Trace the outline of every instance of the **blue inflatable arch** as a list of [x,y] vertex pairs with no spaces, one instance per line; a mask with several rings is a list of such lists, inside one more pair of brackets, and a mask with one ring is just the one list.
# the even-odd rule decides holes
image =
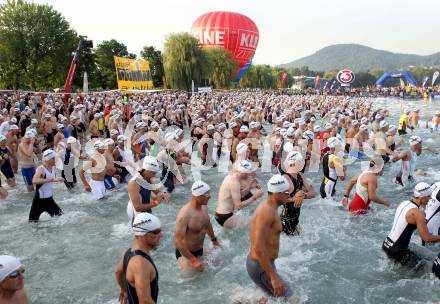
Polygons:
[[385,72],[376,82],[376,86],[383,86],[384,83],[390,78],[403,78],[412,86],[416,86],[417,82],[413,75],[411,73],[407,72]]

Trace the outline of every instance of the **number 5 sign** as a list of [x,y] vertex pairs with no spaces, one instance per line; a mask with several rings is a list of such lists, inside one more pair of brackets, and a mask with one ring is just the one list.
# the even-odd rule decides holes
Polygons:
[[339,71],[337,75],[337,79],[340,84],[341,82],[341,85],[350,85],[355,79],[355,75],[351,70],[347,69],[342,69],[344,70]]

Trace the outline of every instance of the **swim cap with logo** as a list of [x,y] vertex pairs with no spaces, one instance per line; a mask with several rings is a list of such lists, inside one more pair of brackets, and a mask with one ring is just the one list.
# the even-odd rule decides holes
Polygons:
[[248,150],[248,145],[242,142],[240,142],[236,147],[237,154],[238,153],[240,154],[243,153]]
[[249,173],[247,174],[254,172],[254,168],[252,165],[252,163],[247,160],[241,160],[236,166],[236,170],[241,173]]
[[286,157],[286,162],[289,164],[293,164],[297,162],[298,161],[303,160],[302,154],[300,152],[296,151],[292,151],[288,153]]
[[47,161],[52,159],[56,157],[56,153],[52,149],[48,149],[43,152],[42,159],[43,161]]
[[432,195],[431,185],[428,184],[424,182],[419,182],[415,187],[413,191],[413,196],[416,197],[428,197]]
[[341,142],[340,142],[338,138],[334,137],[332,137],[327,140],[327,146],[330,148],[334,148],[339,145],[340,145]]
[[422,142],[422,140],[419,136],[413,135],[415,136],[411,136],[409,139],[409,144],[412,146],[417,145],[417,144]]
[[135,218],[132,225],[132,229],[136,237],[137,236],[142,236],[148,233],[156,230],[162,227],[159,219],[154,215],[146,212],[142,212],[144,213],[138,213]]
[[160,167],[158,162],[157,159],[151,156],[146,156],[143,161],[143,165],[142,168],[148,171],[154,172],[156,173],[160,171]]
[[287,191],[289,188],[289,184],[287,180],[284,176],[278,174],[273,176],[269,179],[269,180],[267,184],[268,192],[275,193],[281,193]]
[[98,140],[99,141],[94,142],[93,146],[94,146],[95,149],[103,149],[105,146],[103,142]]
[[195,196],[200,196],[210,191],[210,186],[206,183],[200,180],[195,182],[194,182],[191,188],[192,195]]

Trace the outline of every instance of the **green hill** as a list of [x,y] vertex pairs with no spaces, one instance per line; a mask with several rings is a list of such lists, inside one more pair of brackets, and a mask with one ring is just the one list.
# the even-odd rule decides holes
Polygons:
[[308,66],[310,70],[321,71],[336,69],[349,68],[357,72],[375,69],[388,70],[392,70],[402,68],[406,68],[410,66],[436,67],[440,66],[440,52],[431,55],[425,56],[418,55],[393,53],[388,51],[379,50],[356,44],[338,44],[326,47],[309,56],[304,57],[288,63],[279,66],[286,68],[298,68]]

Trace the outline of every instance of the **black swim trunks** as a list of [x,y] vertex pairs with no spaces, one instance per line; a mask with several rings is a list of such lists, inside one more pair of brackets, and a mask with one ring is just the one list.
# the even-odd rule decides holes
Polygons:
[[227,220],[234,215],[232,214],[234,213],[222,214],[215,213],[215,218],[218,223],[219,223],[222,227],[226,221]]
[[[199,257],[203,256],[203,248],[195,252],[192,252],[191,250],[191,254],[197,258],[198,257]],[[178,249],[176,248],[175,252],[176,258],[177,259],[178,259],[183,256],[182,255]]]

